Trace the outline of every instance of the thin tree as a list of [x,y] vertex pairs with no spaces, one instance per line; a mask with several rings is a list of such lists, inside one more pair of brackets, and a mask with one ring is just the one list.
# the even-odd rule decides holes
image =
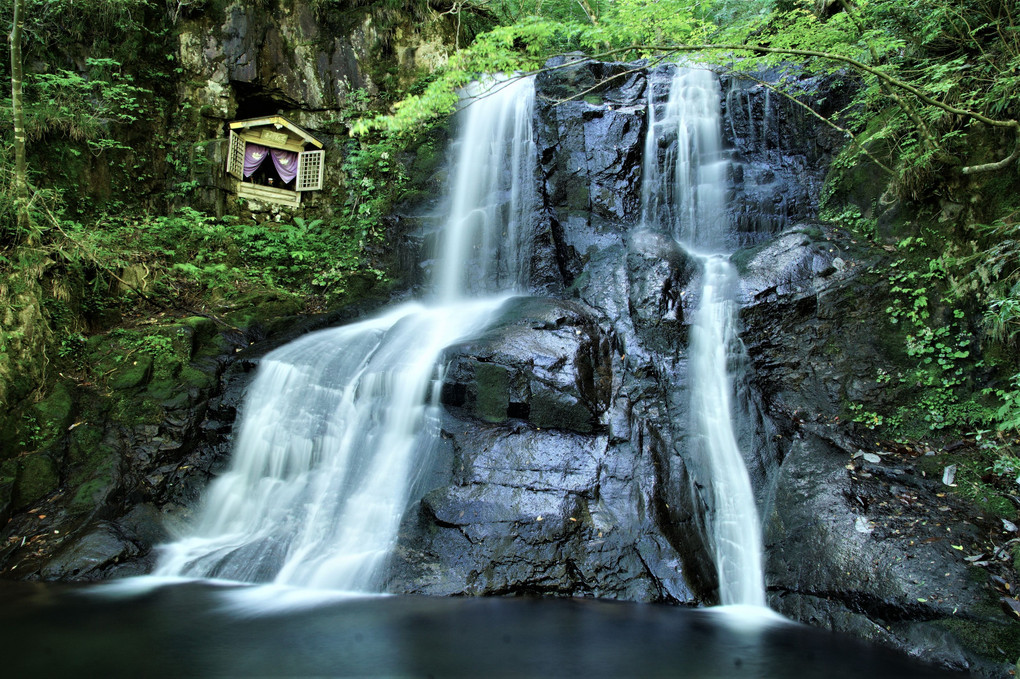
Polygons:
[[12,28],[10,35],[12,106],[14,133],[15,167],[14,183],[15,199],[19,230],[25,233],[29,232],[30,221],[29,212],[29,187],[27,174],[26,141],[27,137],[24,118],[23,101],[22,35],[23,29],[25,0],[14,0]]

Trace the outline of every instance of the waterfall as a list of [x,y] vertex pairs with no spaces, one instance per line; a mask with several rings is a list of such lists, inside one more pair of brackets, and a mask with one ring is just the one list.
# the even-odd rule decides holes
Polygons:
[[269,354],[262,360],[243,407],[230,468],[211,484],[190,534],[163,548],[156,575],[215,578],[356,591],[377,591],[405,509],[421,489],[416,485],[438,435],[438,391],[442,381],[442,349],[482,331],[511,292],[527,286],[529,239],[530,186],[535,160],[531,128],[534,80],[495,81],[467,93],[441,253],[433,268],[435,304],[406,303],[365,321],[308,335]]
[[700,301],[690,330],[689,367],[691,422],[691,455],[708,474],[711,508],[705,520],[719,581],[720,603],[765,606],[761,551],[760,525],[751,484],[735,432],[734,413],[734,376],[731,366],[740,364],[743,352],[737,334],[736,273],[725,250],[730,233],[726,200],[728,163],[721,143],[720,86],[717,77],[708,70],[678,68],[670,86],[667,102],[655,102],[654,88],[650,87],[649,120],[642,193],[645,226],[670,233],[701,262],[703,268]]
[[491,289],[523,291],[529,280],[535,197],[534,175],[537,156],[533,133],[534,86],[532,79],[506,80],[486,79],[467,88],[464,128],[455,146],[455,162],[447,219],[441,235],[441,268],[436,274],[438,299],[455,300],[465,295]]

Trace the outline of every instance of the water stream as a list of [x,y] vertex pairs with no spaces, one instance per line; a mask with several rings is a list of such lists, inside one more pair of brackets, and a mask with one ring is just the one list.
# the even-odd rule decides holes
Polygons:
[[421,471],[429,467],[430,452],[438,436],[437,411],[443,349],[482,330],[511,292],[527,285],[527,215],[532,209],[524,178],[533,171],[535,154],[531,137],[533,79],[482,84],[467,92],[450,202],[439,255],[433,267],[434,302],[403,304],[367,321],[314,333],[265,356],[245,403],[229,469],[212,483],[191,533],[164,548],[156,576],[202,577],[356,591],[376,591],[406,506],[414,499]]
[[711,511],[704,517],[705,529],[711,544],[718,578],[720,604],[765,606],[760,525],[751,484],[735,432],[734,411],[734,366],[742,366],[742,350],[737,333],[737,274],[729,259],[727,245],[731,235],[726,202],[728,161],[721,140],[721,90],[717,76],[704,69],[678,68],[672,77],[666,102],[656,101],[654,87],[649,87],[649,129],[646,145],[643,192],[644,225],[673,235],[702,265],[700,300],[690,331],[689,364],[692,457],[707,471]]

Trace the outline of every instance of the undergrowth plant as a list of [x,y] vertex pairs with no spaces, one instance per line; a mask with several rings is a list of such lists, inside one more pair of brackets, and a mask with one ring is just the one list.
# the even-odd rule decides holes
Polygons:
[[68,223],[64,227],[70,239],[89,251],[91,257],[119,267],[142,267],[156,294],[192,289],[198,295],[213,292],[228,296],[236,290],[260,286],[288,293],[317,295],[336,300],[346,295],[348,281],[354,276],[367,276],[379,281],[386,276],[363,255],[362,234],[349,224],[295,218],[294,223],[242,223],[231,217],[217,218],[190,208],[183,208],[172,215],[124,218],[108,215],[99,220],[98,224]]

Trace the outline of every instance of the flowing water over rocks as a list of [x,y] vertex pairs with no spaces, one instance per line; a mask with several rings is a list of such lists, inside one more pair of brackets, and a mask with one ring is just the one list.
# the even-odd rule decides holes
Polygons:
[[[659,214],[678,201],[649,201],[642,193],[650,125],[670,118],[667,102],[675,66],[635,70],[633,64],[586,63],[543,73],[536,78],[533,131],[521,149],[533,148],[533,166],[507,159],[505,166],[530,188],[493,187],[458,219],[470,229],[454,250],[492,253],[498,264],[467,263],[442,298],[460,303],[484,290],[524,294],[503,304],[494,316],[436,343],[407,416],[403,429],[435,429],[430,463],[394,501],[392,554],[369,581],[349,586],[399,593],[576,595],[700,605],[729,600],[711,525],[724,502],[711,494],[716,473],[696,453],[704,428],[691,388],[704,381],[693,344],[724,345],[732,445],[739,452],[764,533],[763,568],[769,606],[792,617],[874,639],[959,668],[1000,671],[975,654],[973,638],[1006,632],[987,589],[933,527],[909,546],[893,512],[882,504],[909,495],[916,508],[949,504],[904,456],[866,467],[851,461],[861,441],[839,418],[846,401],[894,401],[897,395],[874,384],[874,366],[887,363],[881,284],[867,269],[885,255],[814,219],[825,163],[838,145],[833,135],[758,85],[706,73],[722,107],[716,174],[689,183],[725,185],[724,207],[708,211],[731,229],[712,243],[663,225]],[[99,517],[79,546],[121,544],[119,561],[132,562],[128,542],[144,557],[149,545],[124,511]],[[200,427],[223,438],[250,377],[244,369],[228,371],[229,390]],[[173,478],[193,490],[216,465],[216,452],[198,445],[183,452]],[[510,218],[523,225],[511,247],[486,239],[479,225]],[[712,307],[707,289],[728,288],[719,322],[702,321]],[[320,459],[322,443],[343,432],[325,432],[302,450],[308,463]],[[49,577],[64,577],[87,559],[70,551]],[[698,334],[729,323],[740,337],[717,341]],[[327,332],[385,334],[376,321]],[[265,557],[274,566],[250,579],[275,579],[285,558]],[[118,570],[112,557],[90,571],[90,579]],[[302,476],[302,469],[280,465],[277,481]],[[292,581],[335,586],[338,581],[313,575]],[[240,467],[222,474],[218,492],[226,491]],[[679,201],[688,216],[705,208]],[[258,570],[242,550],[233,559]],[[201,459],[192,478],[180,470]],[[330,408],[343,411],[342,388]],[[265,445],[279,446],[265,427]],[[656,157],[670,149],[654,143]]]
[[209,577],[364,592],[377,591],[406,505],[421,495],[418,480],[427,475],[437,437],[437,394],[443,367],[436,361],[445,347],[482,330],[507,297],[495,293],[525,284],[529,274],[520,244],[528,241],[532,193],[528,188],[534,154],[530,134],[534,85],[530,79],[489,83],[468,89],[446,226],[441,233],[441,253],[433,270],[437,305],[405,304],[364,321],[311,335],[277,350],[264,359],[245,405],[230,468],[210,486],[196,525],[182,538],[164,548],[157,576]]

